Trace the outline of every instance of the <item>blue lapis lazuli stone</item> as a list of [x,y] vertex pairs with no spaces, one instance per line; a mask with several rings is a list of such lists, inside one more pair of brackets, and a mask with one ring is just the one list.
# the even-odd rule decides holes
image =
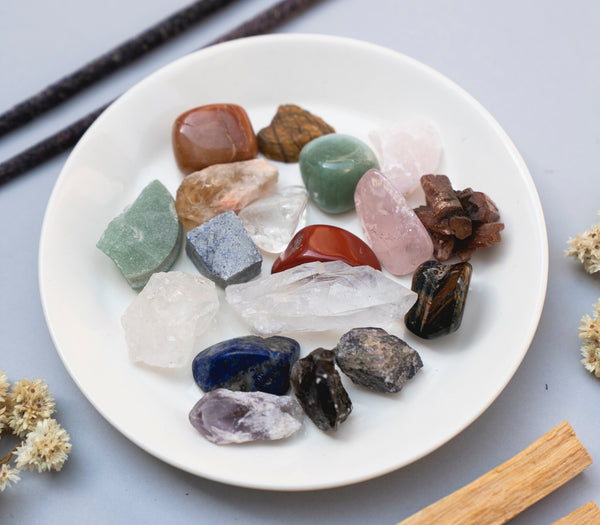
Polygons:
[[238,391],[260,391],[278,395],[286,394],[290,387],[290,372],[293,364],[298,360],[300,352],[300,346],[298,342],[291,338],[280,336],[274,336],[267,338],[256,336],[244,336],[223,341],[205,349],[194,358],[192,365],[193,376],[197,384],[205,391],[209,391],[219,388],[225,388]]

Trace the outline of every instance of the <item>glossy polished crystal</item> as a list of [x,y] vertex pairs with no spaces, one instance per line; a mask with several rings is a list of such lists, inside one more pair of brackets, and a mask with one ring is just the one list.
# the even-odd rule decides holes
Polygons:
[[340,260],[352,266],[360,266],[367,265],[381,271],[378,259],[368,245],[358,237],[350,232],[341,228],[329,225],[318,224],[308,226],[299,231],[293,238],[286,249],[275,261],[271,269],[271,273],[279,272],[308,262]]
[[429,234],[400,191],[398,191],[385,175],[378,170],[374,169],[368,171],[361,179],[357,185],[355,194],[356,210],[367,242],[377,256],[383,267],[391,273],[399,276],[411,273],[422,263],[430,258],[433,253],[433,244]]
[[428,261],[419,267],[413,276],[412,289],[418,296],[417,301],[405,316],[405,323],[408,329],[416,335],[425,339],[431,339],[446,335],[458,330],[461,324],[472,272],[472,267],[467,261],[451,265],[447,265],[434,261]]
[[234,104],[212,104],[191,109],[182,114],[175,120],[172,131],[172,142],[176,161],[181,171],[186,174],[199,170],[211,165],[251,159],[256,157],[258,151],[256,139],[252,126],[247,114],[243,108]]
[[336,430],[341,422],[346,420],[352,409],[352,403],[341,381],[339,374],[335,368],[335,353],[331,350],[319,348],[312,352],[306,357],[297,361],[292,369],[291,380],[295,394],[305,412],[318,428],[322,430]]
[[334,214],[346,212],[354,208],[354,191],[360,178],[370,169],[379,167],[377,159],[372,150],[363,142],[352,136],[336,133],[332,133],[318,138],[308,143],[302,150],[299,157],[299,164],[303,181],[314,203],[325,212]]
[[213,345],[199,353],[194,359],[192,366],[193,376],[197,384],[206,392],[218,388],[227,388],[231,390],[246,391],[261,391],[279,395],[285,394],[289,389],[291,367],[299,357],[300,349],[299,343],[292,338],[277,336],[266,338],[255,336],[244,336],[227,340]]

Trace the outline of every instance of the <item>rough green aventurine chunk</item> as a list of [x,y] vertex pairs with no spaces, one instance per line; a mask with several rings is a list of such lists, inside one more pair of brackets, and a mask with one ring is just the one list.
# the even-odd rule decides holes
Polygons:
[[376,157],[372,150],[362,141],[349,135],[334,133],[319,137],[306,144],[301,151],[299,158],[299,165],[303,181],[312,199],[319,208],[328,213],[342,213],[354,209],[354,193],[358,182],[365,172],[373,168],[379,169],[379,165]]
[[167,271],[174,263],[181,250],[183,235],[183,228],[177,217],[173,198],[163,184],[156,180],[146,186],[134,203],[110,222],[97,244],[98,248],[110,257],[134,290],[142,289],[153,273]]

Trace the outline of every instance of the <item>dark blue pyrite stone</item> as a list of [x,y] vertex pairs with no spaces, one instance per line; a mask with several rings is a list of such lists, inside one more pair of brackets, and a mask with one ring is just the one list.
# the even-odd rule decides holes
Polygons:
[[417,301],[405,316],[405,323],[408,329],[419,337],[426,339],[433,339],[456,331],[460,326],[462,319],[473,267],[467,261],[451,265],[447,265],[434,261],[427,261],[418,268],[413,276],[411,289],[418,294]]
[[245,336],[227,340],[209,347],[198,354],[194,359],[192,365],[194,380],[205,391],[210,391],[219,388],[225,388],[237,391],[259,391],[279,395],[286,394],[290,386],[290,373],[292,366],[299,358],[300,346],[294,339],[280,336],[265,338],[257,336]]
[[186,236],[186,252],[200,273],[212,280],[223,289],[230,284],[247,282],[261,273],[262,257],[237,215],[232,211],[228,211],[213,218],[188,232]]

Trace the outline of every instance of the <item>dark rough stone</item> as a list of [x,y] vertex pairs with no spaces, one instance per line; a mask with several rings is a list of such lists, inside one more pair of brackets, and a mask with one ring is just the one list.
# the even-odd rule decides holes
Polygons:
[[401,390],[405,382],[411,379],[423,365],[420,355],[404,341],[380,328],[355,328],[342,336],[334,350],[336,355],[336,361],[340,369],[356,383],[378,392],[393,393]]
[[207,348],[198,354],[194,359],[192,365],[193,376],[197,384],[205,391],[209,391],[219,388],[225,388],[238,391],[260,391],[283,396],[290,388],[290,373],[292,366],[299,356],[300,348],[298,342],[290,338],[279,336],[264,338],[257,336],[245,336],[227,340]]
[[322,430],[336,430],[339,424],[346,420],[352,409],[352,403],[342,384],[339,374],[335,368],[335,353],[331,350],[319,348],[312,352],[306,357],[297,361],[292,368],[291,377],[291,382],[298,399],[305,412],[318,428]]
[[405,323],[408,329],[419,337],[430,339],[446,335],[457,330],[461,324],[472,272],[472,268],[469,263],[463,262],[451,265],[447,265],[434,261],[428,261],[420,266],[413,276],[411,289],[418,294],[417,301],[405,316]]
[[247,233],[239,217],[231,210],[215,217],[191,230],[186,236],[186,252],[200,273],[212,280],[218,285],[224,288],[231,284],[246,282],[260,274],[262,263],[262,256]]

